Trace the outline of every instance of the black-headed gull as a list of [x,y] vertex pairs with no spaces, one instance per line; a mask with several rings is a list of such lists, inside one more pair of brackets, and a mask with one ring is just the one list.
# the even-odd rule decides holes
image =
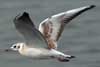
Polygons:
[[[14,22],[15,26],[17,30],[22,36],[23,38],[24,36],[25,41],[21,43],[17,43],[12,45],[10,49],[13,51],[18,51],[21,55],[33,58],[34,59],[57,59],[62,62],[67,62],[71,59],[75,57],[76,56],[73,56],[65,54],[64,53],[57,50],[57,42],[63,31],[66,24],[68,23],[73,19],[82,13],[96,6],[94,5],[89,5],[91,6],[86,6],[75,9],[74,9],[64,12],[54,15],[48,18],[41,22],[39,26],[39,30],[37,29],[36,28],[34,24],[30,18],[28,13],[26,12],[15,17]],[[7,52],[8,51],[9,53],[9,49],[4,50]]]

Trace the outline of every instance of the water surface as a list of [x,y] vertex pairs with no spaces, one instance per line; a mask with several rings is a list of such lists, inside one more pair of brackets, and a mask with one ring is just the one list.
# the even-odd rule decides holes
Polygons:
[[70,23],[66,26],[62,36],[59,41],[58,43],[59,45],[59,50],[63,51],[64,50],[69,50],[68,54],[75,55],[77,58],[70,61],[71,62],[66,63],[62,63],[55,60],[37,60],[32,60],[25,58],[27,59],[20,57],[19,59],[19,55],[7,54],[0,55],[0,66],[3,67],[24,67],[63,67],[61,66],[66,67],[100,67],[100,12],[100,0],[0,0],[0,48],[10,47],[13,43],[19,42],[21,39],[15,29],[13,22],[14,17],[18,14],[25,11],[29,12],[32,19],[38,28],[39,23],[46,18],[51,16],[52,15],[65,11],[71,9],[81,7],[87,5],[94,4],[98,6],[92,10],[90,10],[84,13],[80,16],[75,19]]

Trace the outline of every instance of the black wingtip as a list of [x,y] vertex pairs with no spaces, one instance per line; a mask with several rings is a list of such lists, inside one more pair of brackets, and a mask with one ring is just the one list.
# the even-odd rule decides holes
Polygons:
[[29,16],[29,13],[27,12],[23,12],[22,16]]
[[29,13],[28,12],[24,12],[19,14],[15,17],[14,21],[15,20],[16,20],[24,18],[29,18]]
[[15,17],[14,22],[15,23],[27,24],[33,27],[34,27],[34,25],[30,17],[28,12],[24,12],[22,13],[21,13]]
[[69,59],[76,58],[76,56],[72,56],[68,57],[65,57]]
[[96,7],[96,5],[90,5],[90,8],[92,8]]
[[76,58],[76,56],[71,56],[71,58]]
[[20,16],[20,18],[29,18],[29,13],[27,12],[23,12]]

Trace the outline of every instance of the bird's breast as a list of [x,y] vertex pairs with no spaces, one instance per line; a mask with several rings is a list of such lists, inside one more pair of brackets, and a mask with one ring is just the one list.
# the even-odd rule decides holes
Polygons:
[[49,58],[49,51],[45,49],[41,49],[31,48],[27,48],[29,49],[25,49],[18,52],[21,54],[21,55],[33,58]]

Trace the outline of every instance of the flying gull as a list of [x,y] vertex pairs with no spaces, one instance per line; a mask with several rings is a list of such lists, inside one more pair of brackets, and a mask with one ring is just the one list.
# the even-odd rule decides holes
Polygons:
[[67,62],[71,59],[76,57],[75,56],[69,55],[59,51],[57,49],[58,46],[57,43],[64,29],[64,28],[66,25],[67,24],[73,19],[84,12],[95,7],[95,5],[88,5],[90,6],[86,6],[74,9],[64,12],[54,15],[50,17],[49,17],[40,23],[39,28],[39,29],[36,28],[34,23],[33,22],[30,18],[29,14],[27,12],[23,12],[23,13],[15,17],[14,22],[14,24],[17,30],[25,40],[24,42],[18,43],[12,45],[11,48],[3,50],[6,52],[15,51],[17,51],[20,55],[29,57],[35,59],[56,59],[62,62]]

